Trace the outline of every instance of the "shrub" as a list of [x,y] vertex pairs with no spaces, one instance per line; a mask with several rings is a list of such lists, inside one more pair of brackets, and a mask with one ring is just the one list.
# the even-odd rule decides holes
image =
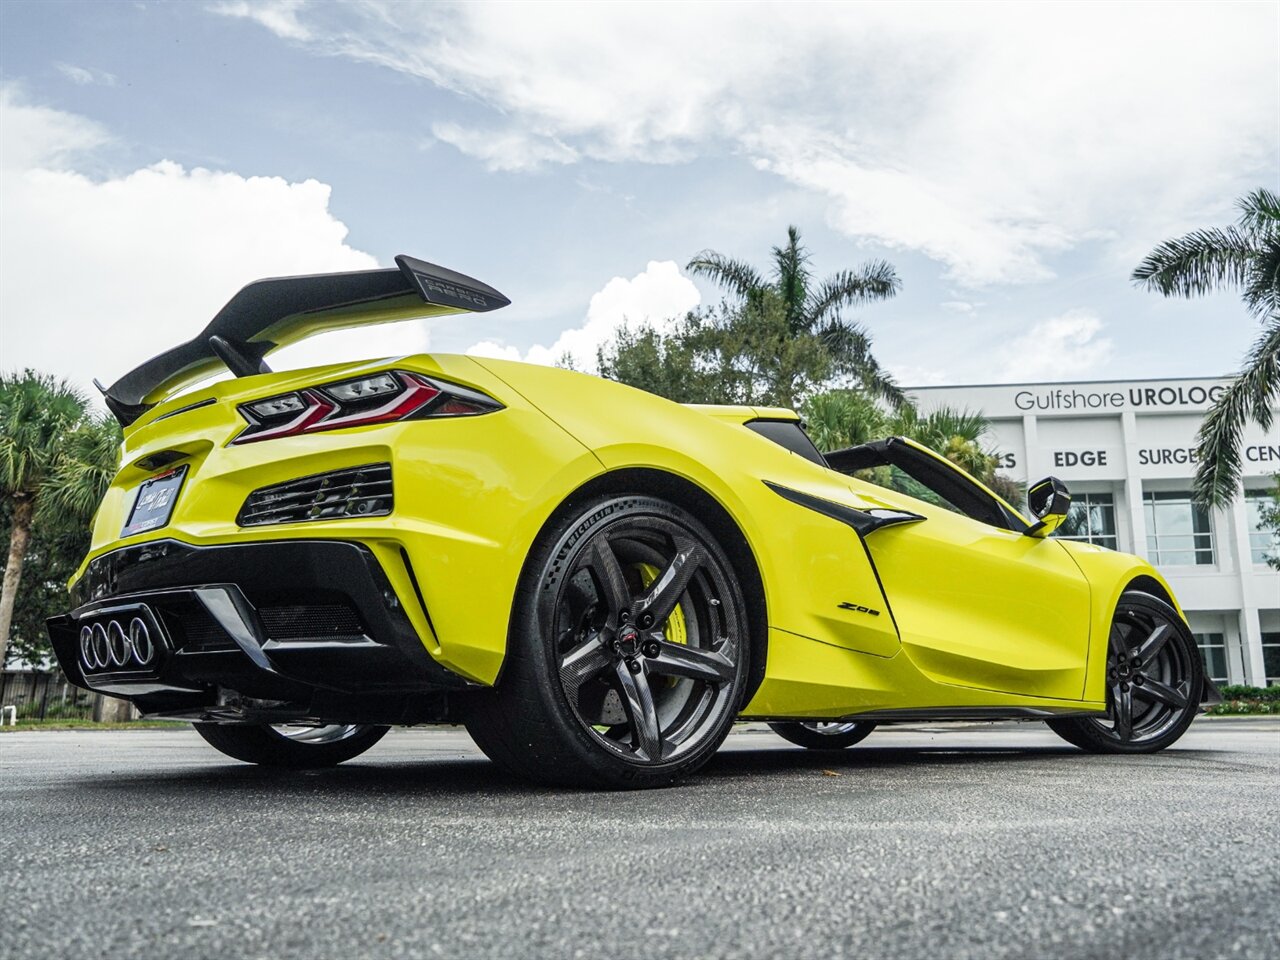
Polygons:
[[1280,702],[1280,685],[1275,685],[1263,688],[1246,685],[1221,685],[1219,689],[1224,699],[1258,700],[1266,702]]
[[1237,715],[1280,714],[1280,685],[1262,688],[1245,685],[1224,685],[1219,688],[1224,702],[1210,707],[1207,712],[1211,715]]

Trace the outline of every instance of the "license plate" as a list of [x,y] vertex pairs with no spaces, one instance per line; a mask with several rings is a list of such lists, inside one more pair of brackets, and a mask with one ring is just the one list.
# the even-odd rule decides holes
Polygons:
[[127,520],[121,532],[121,538],[163,527],[168,523],[188,468],[184,465],[176,469],[144,481],[139,487]]

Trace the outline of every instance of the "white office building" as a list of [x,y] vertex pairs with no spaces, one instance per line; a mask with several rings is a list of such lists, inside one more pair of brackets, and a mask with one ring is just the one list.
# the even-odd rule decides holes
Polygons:
[[1242,454],[1245,472],[1241,496],[1226,510],[1207,510],[1191,500],[1196,434],[1204,413],[1229,382],[1220,378],[934,387],[911,390],[924,412],[943,406],[980,411],[992,421],[993,442],[1003,454],[1003,473],[1025,483],[1053,474],[1066,482],[1073,496],[1073,513],[1063,535],[1144,556],[1167,578],[1186,613],[1210,675],[1215,681],[1263,686],[1280,683],[1280,573],[1265,564],[1265,555],[1280,553],[1280,545],[1259,527],[1259,508],[1275,487],[1271,477],[1280,470],[1280,430],[1247,429]]

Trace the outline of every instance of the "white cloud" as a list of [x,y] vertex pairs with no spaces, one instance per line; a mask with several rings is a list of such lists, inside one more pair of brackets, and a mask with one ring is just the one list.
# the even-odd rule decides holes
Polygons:
[[1230,197],[1274,174],[1280,94],[1275,83],[1279,8],[1271,4],[1165,5],[1155,17],[1147,5],[985,4],[728,5],[518,4],[413,5],[363,0],[345,4],[224,4],[222,10],[251,18],[320,52],[380,64],[489,104],[500,119],[498,129],[441,128],[436,134],[500,170],[580,160],[671,162],[699,155],[733,153],[826,199],[831,223],[846,234],[924,253],[944,264],[951,279],[966,286],[1034,281],[1050,276],[1054,254],[1099,239],[1128,254],[1185,225],[1161,219],[1171,209],[1190,219],[1221,216]]
[[1105,325],[1095,312],[1085,309],[1073,309],[1059,316],[1038,322],[1025,334],[1015,339],[999,353],[1002,366],[998,378],[1004,381],[1048,381],[1078,378],[1098,378],[1109,363],[1113,354],[1113,344],[1110,338],[1099,336]]
[[115,75],[105,71],[82,67],[62,62],[58,62],[53,65],[61,74],[73,83],[82,86],[91,85],[114,86],[117,79]]
[[889,371],[900,386],[910,388],[943,385],[949,382],[948,374],[935,368],[912,365],[891,365]]
[[616,276],[591,298],[584,324],[580,327],[564,331],[551,346],[535,345],[523,354],[515,346],[489,341],[478,342],[465,352],[474,355],[552,365],[568,354],[579,369],[595,370],[598,347],[610,340],[623,325],[651,324],[660,330],[668,329],[671,321],[681,318],[700,303],[701,297],[695,285],[681,273],[674,261],[649,261],[645,271],[629,279]]
[[[261,277],[376,267],[373,257],[346,244],[347,227],[328,212],[330,186],[313,180],[292,183],[281,179],[182,167],[166,160],[105,181],[92,179],[70,168],[107,139],[104,130],[80,117],[27,103],[13,89],[0,87],[0,139],[6,144],[0,181],[0,336],[4,369],[31,367],[58,372],[86,387],[94,375],[109,383],[146,358],[194,335],[243,284]],[[426,321],[330,334],[271,355],[276,368],[411,352],[427,348]]]
[[0,170],[18,173],[37,167],[48,169],[62,169],[74,158],[109,142],[110,136],[103,127],[85,118],[27,103],[16,86],[4,83],[0,89]]
[[486,131],[465,128],[453,123],[437,123],[432,126],[432,133],[439,140],[483,161],[488,169],[498,171],[522,171],[535,169],[547,163],[567,164],[575,162],[579,157],[577,152],[554,138],[536,137],[521,131],[511,129]]
[[311,39],[311,32],[298,20],[298,15],[304,5],[303,0],[273,0],[265,3],[246,0],[228,0],[213,4],[208,8],[213,12],[227,16],[253,20],[285,39],[300,41]]

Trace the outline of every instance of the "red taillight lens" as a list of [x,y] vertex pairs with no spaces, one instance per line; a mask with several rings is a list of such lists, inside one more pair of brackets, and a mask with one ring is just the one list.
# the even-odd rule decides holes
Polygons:
[[231,442],[236,444],[342,428],[392,422],[413,418],[467,416],[491,412],[503,408],[498,402],[477,391],[403,371],[389,371],[358,379],[337,382],[240,405],[238,409],[250,425]]

